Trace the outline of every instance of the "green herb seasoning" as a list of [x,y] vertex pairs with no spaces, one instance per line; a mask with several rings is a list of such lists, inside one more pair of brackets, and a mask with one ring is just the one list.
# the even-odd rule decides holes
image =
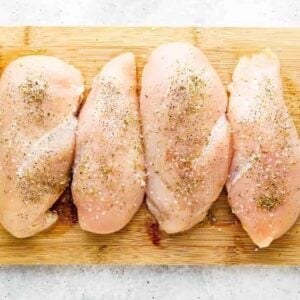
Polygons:
[[45,111],[44,113],[43,105],[45,101],[48,97],[48,85],[46,81],[39,77],[35,79],[28,77],[25,82],[19,86],[19,90],[25,104],[28,117],[36,123],[39,124],[39,123],[43,124],[45,116],[49,116]]
[[20,92],[22,95],[25,103],[29,105],[41,105],[47,96],[47,90],[48,86],[47,83],[39,79],[35,80],[29,79],[31,78],[27,78],[26,82],[20,86]]
[[274,209],[282,203],[282,199],[278,197],[274,196],[266,196],[264,195],[260,197],[257,202],[257,206],[262,209],[270,211]]

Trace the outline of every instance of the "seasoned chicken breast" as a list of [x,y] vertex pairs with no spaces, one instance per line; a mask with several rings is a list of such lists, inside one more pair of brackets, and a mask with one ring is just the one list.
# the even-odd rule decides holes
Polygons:
[[82,229],[92,232],[102,234],[110,233],[120,230],[129,222],[140,206],[143,200],[145,183],[144,178],[144,164],[138,105],[136,90],[137,86],[135,56],[131,53],[125,53],[113,59],[105,65],[100,73],[95,79],[89,96],[80,114],[77,138],[76,158],[72,188],[73,197],[78,210],[79,222]]
[[226,180],[229,163],[230,133],[225,114],[227,103],[227,98],[225,90],[218,76],[203,53],[198,48],[186,43],[171,43],[160,46],[153,51],[143,71],[141,98],[141,112],[146,154],[146,161],[148,177],[147,188],[147,206],[157,219],[162,229],[169,234],[187,230],[200,221],[205,217],[209,208],[219,195]]
[[73,161],[75,142],[75,131],[77,124],[77,120],[75,116],[79,106],[82,94],[84,89],[80,72],[73,67],[54,57],[42,56],[27,56],[18,59],[11,63],[3,72],[0,83],[0,220],[1,224],[13,235],[20,238],[29,237],[51,226],[57,219],[57,215],[49,210],[67,186]]
[[229,87],[230,92],[229,117],[233,132],[233,159],[227,186],[229,201],[233,211],[239,218],[244,228],[248,233],[255,244],[261,247],[268,247],[272,241],[285,233],[295,223],[300,211],[300,143],[295,127],[284,103],[278,57],[268,49],[251,57],[242,57],[239,62],[233,74],[233,81]]

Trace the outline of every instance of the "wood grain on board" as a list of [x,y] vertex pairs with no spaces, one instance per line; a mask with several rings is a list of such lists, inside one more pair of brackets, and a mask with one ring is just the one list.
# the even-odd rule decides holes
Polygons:
[[[14,238],[0,227],[0,264],[78,264],[82,263],[99,264],[231,264],[281,264],[285,265],[300,264],[300,221],[284,236],[272,244],[268,249],[258,250],[246,234],[228,206],[225,191],[213,206],[209,217],[202,223],[185,233],[170,235],[159,232],[156,225],[144,205],[139,211],[130,224],[118,233],[107,235],[96,235],[81,231],[76,221],[76,214],[68,196],[55,207],[61,217],[55,227],[32,238],[20,240]],[[239,57],[269,47],[277,53],[281,61],[285,98],[290,113],[300,134],[300,29],[287,29],[189,28],[145,28],[63,27],[1,27],[0,32],[0,72],[11,61],[23,55],[34,54],[54,55],[74,65],[82,71],[88,92],[92,80],[106,61],[125,51],[132,51],[137,57],[139,78],[143,66],[151,50],[162,43],[173,41],[184,41],[191,42],[202,49],[220,75],[225,85],[229,83],[233,69]]]

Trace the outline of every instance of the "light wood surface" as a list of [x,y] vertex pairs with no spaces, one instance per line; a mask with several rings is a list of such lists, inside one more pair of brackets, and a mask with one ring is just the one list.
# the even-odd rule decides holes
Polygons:
[[[285,265],[300,264],[300,221],[283,237],[273,243],[269,249],[258,250],[246,234],[228,206],[225,191],[212,207],[209,219],[185,233],[172,235],[157,232],[156,226],[144,205],[127,227],[117,233],[108,235],[96,235],[81,231],[76,221],[76,216],[70,208],[70,204],[57,206],[61,216],[60,222],[53,228],[30,239],[20,240],[13,238],[0,227],[0,264],[78,264],[82,263],[99,264],[251,264],[281,264]],[[165,28],[81,28],[51,27],[47,28],[33,27],[0,28],[0,72],[11,61],[22,55],[35,54],[53,55],[65,60],[80,69],[85,79],[87,92],[90,87],[91,81],[105,62],[116,55],[126,51],[132,51],[137,57],[139,76],[151,49],[163,43],[173,41],[189,41],[201,48],[220,75],[225,85],[229,83],[233,69],[239,57],[269,47],[277,53],[281,62],[285,97],[288,108],[300,134],[300,29],[233,29]]]

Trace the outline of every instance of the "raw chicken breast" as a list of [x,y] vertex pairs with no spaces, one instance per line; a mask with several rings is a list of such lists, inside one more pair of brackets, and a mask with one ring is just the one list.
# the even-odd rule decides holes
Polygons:
[[42,56],[26,56],[16,60],[8,66],[1,77],[0,88],[0,222],[7,230],[16,237],[22,238],[31,236],[51,226],[58,218],[55,213],[48,210],[59,197],[68,184],[73,158],[75,143],[75,131],[77,124],[76,114],[84,88],[80,72],[73,67],[54,57]]
[[218,76],[204,55],[198,48],[186,43],[171,43],[160,46],[152,53],[143,73],[141,99],[141,111],[145,144],[148,179],[147,186],[147,206],[157,219],[162,229],[169,234],[187,230],[200,221],[204,219],[209,208],[219,195],[227,177],[229,162],[230,133],[225,114],[227,103],[227,98],[225,90]]
[[295,222],[300,212],[300,144],[295,127],[284,104],[279,62],[276,56],[270,50],[266,50],[253,56],[241,58],[233,74],[233,81],[229,88],[231,94],[228,114],[233,131],[233,143],[234,153],[227,188],[230,202],[233,211],[240,219],[244,228],[250,236],[254,243],[261,247],[268,247],[272,241],[285,233]]
[[110,233],[120,230],[129,222],[140,206],[143,200],[145,183],[144,178],[144,165],[140,126],[140,121],[136,91],[137,86],[135,56],[131,53],[126,53],[115,58],[106,64],[101,72],[95,79],[89,96],[80,114],[76,151],[76,157],[72,187],[73,198],[78,210],[79,222],[82,229],[92,232],[102,234]]

